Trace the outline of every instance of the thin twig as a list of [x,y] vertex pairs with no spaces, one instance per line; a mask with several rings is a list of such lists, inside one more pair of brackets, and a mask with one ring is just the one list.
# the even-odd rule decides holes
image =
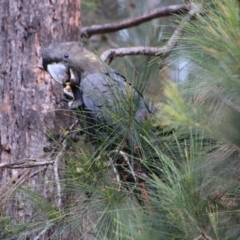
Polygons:
[[198,236],[199,237],[192,239],[194,240],[198,240],[202,238],[202,235]]
[[48,222],[47,225],[33,240],[39,240],[43,234],[44,235],[50,228],[51,226]]
[[139,25],[143,23],[151,20],[156,18],[168,16],[175,14],[182,14],[182,13],[190,10],[191,8],[191,4],[180,4],[178,5],[173,5],[165,7],[158,8],[153,10],[138,17],[134,18],[127,19],[123,21],[115,23],[111,23],[100,25],[95,25],[88,27],[83,27],[81,30],[81,37],[88,38],[95,34],[100,34],[113,32],[124,29]]
[[[214,240],[209,236],[208,236],[204,229],[200,227],[197,226],[197,228],[201,235],[200,236],[193,240],[201,239],[199,237],[200,237],[204,240]],[[195,222],[194,218],[186,211],[188,210],[184,210],[184,211],[189,218],[192,222]]]
[[[58,171],[59,169],[59,163],[61,160],[63,156],[64,151],[66,151],[68,147],[67,142],[67,137],[74,128],[78,125],[80,121],[78,120],[77,120],[66,130],[66,134],[65,134],[59,138],[58,143],[60,143],[62,147],[61,149],[55,158],[55,159],[53,162],[54,175],[57,189],[57,207],[60,208],[61,208],[62,204],[62,193],[60,180]],[[51,155],[52,155],[56,152],[54,151],[53,150]]]
[[[116,176],[117,182],[119,183],[118,190],[119,192],[121,188],[121,182],[120,175],[114,164],[114,162],[113,158],[109,157],[109,162],[108,160],[106,167],[107,165],[107,169],[110,165],[112,167],[114,172]],[[99,157],[96,159],[100,159],[100,155]]]
[[59,170],[59,163],[61,160],[63,156],[63,152],[67,149],[67,143],[66,138],[62,144],[62,146],[63,146],[61,150],[57,155],[54,161],[53,167],[54,171],[54,175],[57,188],[57,207],[60,208],[61,208],[62,204],[62,193],[60,181],[58,170]]
[[1,194],[0,203],[1,206],[4,206],[7,200],[12,194],[18,186],[24,183],[27,179],[27,178],[30,174],[32,170],[31,168],[29,169],[25,169],[23,170],[18,174],[14,176],[9,180],[8,181],[4,186],[2,186],[0,190]]
[[118,151],[120,150],[114,150],[109,153],[109,154],[113,152],[114,153],[120,154],[123,158],[124,160],[127,164],[129,168],[129,170],[130,170],[136,184],[137,180],[136,175],[135,175],[133,167],[132,167],[128,157],[127,156],[122,150]]
[[39,169],[35,171],[30,174],[29,179],[34,177],[39,174],[39,173],[44,171],[45,169],[46,171],[48,166],[46,164],[44,167]]
[[217,97],[226,105],[231,108],[238,113],[240,113],[240,106],[237,105],[229,99],[225,98],[225,97],[218,94]]
[[49,165],[53,164],[55,162],[52,160],[45,160],[43,161],[38,159],[30,158],[18,162],[12,163],[2,163],[0,164],[0,168],[8,168],[12,169],[23,168],[30,168],[42,166]]
[[[32,168],[37,167],[50,165],[54,164],[55,161],[52,158],[55,153],[56,153],[56,149],[54,148],[55,149],[51,152],[50,157],[48,160],[41,160],[45,158],[44,157],[32,158],[27,158],[17,162],[17,160],[14,160],[13,163],[2,163],[0,164],[0,168],[8,168],[12,169],[25,168]],[[66,149],[66,136],[68,136],[73,129],[79,124],[79,120],[76,120],[67,130],[66,128],[66,133],[58,139],[58,144],[61,143],[65,151]]]
[[191,9],[178,28],[174,31],[172,35],[164,46],[160,47],[149,47],[141,46],[135,47],[121,48],[113,49],[109,49],[103,52],[100,57],[102,61],[108,63],[106,64],[110,64],[114,58],[119,57],[130,55],[142,55],[155,56],[164,55],[164,57],[168,56],[177,44],[180,37],[183,34],[185,25],[186,25],[197,12],[199,12],[199,6],[195,5],[196,4],[191,4]]

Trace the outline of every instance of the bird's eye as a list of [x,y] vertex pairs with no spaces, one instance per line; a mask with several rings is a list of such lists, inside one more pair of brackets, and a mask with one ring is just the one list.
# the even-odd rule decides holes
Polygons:
[[68,54],[64,54],[64,58],[67,58],[65,59],[69,58],[69,55]]

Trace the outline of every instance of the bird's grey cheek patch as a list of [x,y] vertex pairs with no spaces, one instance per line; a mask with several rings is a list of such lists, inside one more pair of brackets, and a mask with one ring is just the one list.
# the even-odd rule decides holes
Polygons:
[[67,81],[69,77],[67,71],[67,67],[61,63],[51,63],[53,64],[48,64],[47,66],[47,70],[53,79],[58,82],[62,84],[66,82]]

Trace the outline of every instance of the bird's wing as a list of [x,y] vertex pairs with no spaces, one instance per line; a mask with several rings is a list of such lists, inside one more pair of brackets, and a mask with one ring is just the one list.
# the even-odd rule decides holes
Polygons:
[[103,122],[113,125],[115,120],[117,120],[113,117],[118,115],[118,121],[119,117],[125,118],[132,114],[130,113],[131,109],[133,114],[137,121],[138,113],[141,114],[148,111],[143,100],[139,94],[130,86],[132,85],[127,84],[124,78],[114,72],[110,72],[108,73],[99,73],[87,74],[82,80],[80,86],[82,93],[83,102],[86,108],[90,110],[92,117]]
[[123,79],[119,76],[115,74],[109,73],[94,73],[92,74],[88,74],[82,79],[80,87],[82,92],[83,102],[86,108],[90,110],[92,117],[102,122],[106,122],[109,124],[113,124],[112,118],[110,115],[117,105],[117,101],[119,100],[120,96],[124,94],[126,84]]

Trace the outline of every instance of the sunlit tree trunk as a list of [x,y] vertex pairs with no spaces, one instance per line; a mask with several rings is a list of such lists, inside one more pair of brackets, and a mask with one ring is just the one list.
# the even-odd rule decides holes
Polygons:
[[[14,0],[0,0],[0,7],[0,94],[0,144],[0,164],[13,163],[32,158],[36,158],[40,161],[48,160],[49,154],[43,151],[45,146],[51,144],[50,139],[47,133],[51,133],[57,136],[60,132],[60,128],[68,126],[72,123],[72,118],[61,109],[61,86],[54,83],[47,74],[39,68],[42,50],[52,42],[59,41],[73,41],[80,40],[80,29],[81,25],[80,16],[80,0],[48,0],[41,1],[35,0],[28,1]],[[12,169],[5,167],[0,169],[0,196],[1,216],[5,216],[20,220],[28,219],[32,214],[26,203],[20,194],[12,198],[17,187],[25,185],[39,192],[43,195],[49,198],[53,197],[55,188],[50,186],[53,175],[48,166],[46,171],[40,171],[45,167]]]

